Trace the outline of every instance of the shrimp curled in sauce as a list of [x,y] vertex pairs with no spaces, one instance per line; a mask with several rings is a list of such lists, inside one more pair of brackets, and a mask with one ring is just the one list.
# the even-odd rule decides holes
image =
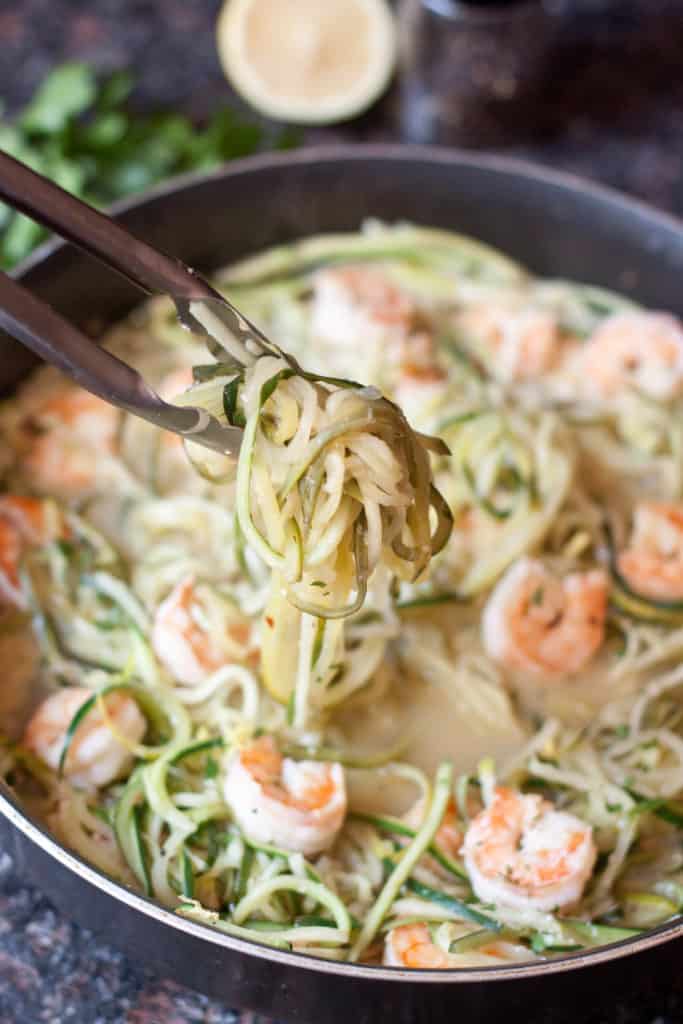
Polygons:
[[228,663],[253,659],[254,651],[251,641],[251,624],[235,609],[234,620],[228,623],[224,636],[218,637],[202,623],[200,614],[201,604],[194,578],[188,577],[177,584],[166,599],[161,603],[155,614],[152,635],[152,645],[157,656],[172,676],[185,685],[192,686],[199,684],[210,674]]
[[20,562],[26,548],[45,544],[64,536],[66,529],[62,516],[54,502],[25,496],[5,495],[0,498],[0,599],[22,608],[27,603],[21,589]]
[[474,951],[462,954],[449,954],[432,940],[428,926],[423,923],[401,925],[392,929],[386,936],[383,961],[385,966],[422,970],[437,969],[448,969],[492,965],[502,961],[528,960],[533,956],[526,947],[493,938],[480,946]]
[[584,347],[581,360],[582,379],[586,379],[591,390],[600,398],[616,397],[624,388],[632,387],[655,400],[666,401],[680,395],[683,388],[683,327],[677,319],[669,314],[645,312],[624,312],[610,315],[598,328]]
[[[126,774],[133,761],[133,755],[116,734],[123,736],[132,744],[140,742],[146,733],[147,723],[135,700],[122,693],[112,692],[102,698],[106,708],[106,717],[96,703],[79,724],[71,739],[63,768],[64,774],[75,787],[86,789],[101,787]],[[69,687],[54,693],[45,699],[34,713],[26,728],[23,741],[25,746],[56,772],[59,768],[68,730],[74,717],[80,709],[93,695],[93,691],[84,687]]]
[[119,410],[88,392],[77,388],[67,388],[34,409],[30,408],[25,425],[25,449],[22,465],[32,488],[44,493],[54,494],[64,499],[79,498],[95,490],[98,485],[104,483],[113,464],[111,458],[115,451],[120,419]]
[[471,823],[466,833],[463,847],[465,864],[474,892],[481,901],[521,909],[530,907],[542,911],[549,911],[576,903],[580,898],[593,869],[596,853],[591,827],[572,814],[556,810],[550,802],[537,795],[524,795],[504,787],[497,787],[490,804]]
[[508,381],[532,380],[551,372],[558,365],[563,350],[561,336],[556,318],[549,312],[528,307],[517,309],[488,304],[471,306],[460,315],[459,324],[462,330],[483,346],[486,358],[491,363],[494,375]]
[[561,580],[548,571],[540,561],[523,558],[513,564],[494,589],[487,602],[482,617],[483,644],[489,656],[514,670],[527,672],[538,677],[561,677],[577,673],[590,661],[602,644],[604,637],[608,587],[607,575],[601,570],[571,574]]
[[264,736],[237,751],[231,759],[224,787],[225,798],[240,826],[248,837],[256,842],[269,843],[307,855],[319,853],[331,845],[343,823],[347,807],[344,770],[341,764],[312,761],[296,761],[281,755],[271,737]]
[[433,330],[410,294],[398,285],[381,269],[361,265],[323,270],[315,274],[311,321],[311,333],[325,348],[325,362],[335,372],[370,379],[376,378],[381,365],[391,368],[391,381],[387,382],[393,398],[401,407],[409,420],[418,415],[423,406],[441,397],[447,374],[439,359]]
[[648,502],[638,505],[635,511],[631,539],[628,547],[618,556],[617,567],[626,581],[637,593],[655,600],[674,601],[683,598],[683,507],[665,503]]

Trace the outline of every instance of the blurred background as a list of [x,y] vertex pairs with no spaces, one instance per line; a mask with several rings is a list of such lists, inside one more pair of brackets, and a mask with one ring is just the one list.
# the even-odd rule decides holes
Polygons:
[[[227,0],[103,0],[0,0],[0,146],[58,180],[62,185],[100,205],[131,195],[176,173],[209,169],[227,160],[265,150],[322,143],[408,141],[491,150],[575,172],[623,190],[677,214],[683,213],[683,0],[398,0]],[[8,857],[0,854],[0,1024],[18,1021],[147,1024],[234,1024],[239,1015],[167,980],[153,977],[60,918],[38,893],[23,886]],[[38,227],[0,206],[0,265],[12,267],[43,239]],[[683,1019],[662,992],[662,1014],[656,1024]]]
[[[489,149],[536,160],[605,182],[673,211],[682,211],[681,142],[683,135],[683,2],[673,0],[324,0],[231,0],[221,16],[222,0],[0,0],[0,145],[57,178],[65,186],[103,204],[139,190],[178,171],[208,168],[230,158],[269,148],[340,141],[415,141]],[[6,266],[16,262],[40,237],[25,221],[10,228],[8,210],[0,215],[0,261]]]

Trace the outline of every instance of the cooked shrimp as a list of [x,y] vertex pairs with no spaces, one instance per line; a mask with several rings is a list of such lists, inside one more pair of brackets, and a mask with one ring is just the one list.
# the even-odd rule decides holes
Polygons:
[[380,269],[362,265],[322,271],[315,276],[311,328],[313,334],[326,348],[326,360],[335,372],[376,381],[380,365],[390,368],[391,380],[387,382],[401,406],[406,407],[409,419],[415,409],[437,395],[446,373],[438,360],[433,335],[412,297],[399,287]]
[[341,764],[283,758],[271,736],[263,736],[235,752],[231,760],[224,786],[224,796],[238,823],[248,837],[254,841],[269,843],[308,855],[319,853],[331,845],[343,823],[347,806],[344,770]]
[[629,545],[618,557],[617,564],[620,572],[635,592],[657,600],[678,600],[683,598],[683,506],[664,503],[647,502],[638,505],[635,509],[632,532]]
[[25,607],[25,599],[22,593],[19,572],[21,557],[27,547],[51,542],[64,535],[66,528],[61,514],[53,501],[13,495],[0,496],[0,598],[20,607]]
[[365,266],[350,266],[345,268],[320,271],[315,277],[312,316],[312,328],[314,335],[343,346],[352,338],[364,344],[386,336],[388,332],[408,329],[415,314],[415,305],[411,297],[395,285],[383,271]]
[[188,577],[178,583],[156,611],[152,633],[152,645],[157,656],[172,676],[185,685],[198,685],[211,673],[229,662],[253,662],[258,654],[253,642],[251,623],[236,608],[232,609],[224,632],[219,635],[210,628],[202,609],[201,594],[193,577]]
[[24,425],[26,449],[22,462],[32,487],[42,492],[56,493],[65,497],[77,497],[93,487],[101,472],[103,454],[110,455],[114,450],[120,419],[119,411],[102,400],[81,389],[69,388],[31,409]]
[[530,308],[513,309],[488,303],[467,308],[459,317],[458,322],[463,331],[484,347],[484,353],[493,364],[494,374],[505,380],[533,379],[549,372],[558,364],[563,346],[557,319],[551,312]]
[[609,398],[619,394],[624,388],[631,387],[654,399],[665,401],[680,395],[683,390],[683,327],[678,319],[669,314],[642,312],[621,312],[609,316],[597,329],[584,347],[580,365],[583,377],[598,397]]
[[433,969],[448,969],[492,965],[501,961],[527,960],[533,958],[529,949],[523,946],[495,939],[483,944],[473,951],[462,954],[449,954],[432,940],[428,926],[422,923],[400,925],[388,932],[385,941],[383,962],[385,966],[424,970]]
[[120,414],[115,407],[87,391],[79,388],[70,388],[48,399],[31,417],[32,421],[45,429],[56,428],[65,428],[74,434],[81,437],[95,447],[102,449],[112,449],[117,436]]
[[451,965],[451,956],[433,942],[427,924],[417,923],[403,925],[393,929],[386,935],[383,963],[387,966],[417,969],[448,969]]
[[[126,774],[133,761],[133,757],[126,745],[118,738],[117,733],[134,744],[142,740],[146,730],[146,721],[134,699],[122,693],[112,692],[103,698],[106,710],[106,717],[96,704],[79,724],[71,739],[63,770],[65,775],[76,787],[90,789],[101,787]],[[58,770],[68,729],[74,717],[84,703],[92,697],[93,691],[84,687],[70,687],[54,693],[43,701],[31,718],[26,728],[23,741],[25,746],[47,764],[54,772]],[[112,722],[115,732],[108,723],[108,718]]]
[[467,830],[463,846],[465,863],[475,895],[483,902],[524,909],[530,907],[545,912],[577,903],[593,869],[597,853],[590,826],[572,814],[556,810],[552,804],[538,795],[524,795],[504,787],[496,787],[491,803],[471,823]]
[[495,587],[486,604],[482,617],[482,637],[484,646],[489,656],[511,669],[542,677],[560,677],[575,674],[589,662],[603,643],[609,581],[602,570],[571,574],[561,580],[546,569],[542,562],[523,557],[514,563]]

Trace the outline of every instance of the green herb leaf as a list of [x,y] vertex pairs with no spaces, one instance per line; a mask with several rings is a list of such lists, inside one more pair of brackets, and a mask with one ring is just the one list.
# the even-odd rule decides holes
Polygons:
[[[130,71],[121,69],[98,83],[95,73],[87,64],[71,62],[58,67],[44,79],[27,106],[12,125],[0,120],[0,148],[94,205],[102,206],[151,186],[176,173],[213,168],[234,157],[247,156],[266,144],[285,149],[299,141],[298,137],[287,131],[267,136],[263,127],[232,108],[221,108],[214,113],[206,127],[197,129],[189,119],[173,111],[131,112],[124,107],[135,83]],[[0,265],[7,270],[21,261],[47,236],[45,230],[0,203]]]
[[102,84],[97,101],[97,108],[102,111],[110,111],[125,101],[132,91],[134,82],[132,74],[126,70],[120,70],[115,72]]
[[81,63],[67,63],[57,68],[47,76],[20,118],[20,125],[27,133],[54,134],[61,131],[66,125],[70,118],[83,112],[93,103],[96,93],[96,83],[92,69]]

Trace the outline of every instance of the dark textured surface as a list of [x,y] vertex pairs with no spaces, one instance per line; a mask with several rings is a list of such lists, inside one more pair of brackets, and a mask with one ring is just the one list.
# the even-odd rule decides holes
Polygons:
[[[683,212],[683,184],[681,180],[681,141],[683,137],[683,0],[578,0],[581,17],[566,14],[544,87],[532,115],[508,125],[496,147],[510,154],[527,156],[604,181],[678,213]],[[213,44],[213,24],[219,3],[211,0],[0,0],[0,96],[12,110],[18,107],[53,63],[68,58],[85,58],[109,69],[131,63],[139,72],[140,86],[134,100],[141,105],[176,104],[199,117],[230,96],[218,67]],[[229,1009],[149,974],[62,919],[36,891],[23,886],[6,857],[0,861],[0,1024],[15,1022],[150,1024],[228,1024],[238,1018]],[[309,133],[309,140],[397,138],[398,98],[394,91],[371,113],[347,128]],[[635,1008],[623,1008],[604,1024],[650,1024]],[[683,1020],[683,1010],[662,993],[660,1024]]]
[[[526,156],[600,180],[674,211],[683,212],[682,152],[683,126],[683,0],[548,0],[564,12],[546,74],[533,106],[525,106],[488,145],[510,154]],[[135,97],[137,104],[175,104],[199,117],[232,95],[222,75],[214,48],[214,22],[221,0],[0,0],[0,96],[12,110],[21,104],[55,61],[81,57],[108,69],[130,63],[138,72],[140,85]],[[310,131],[309,140],[339,138],[370,141],[398,137],[398,90],[394,90],[370,113],[343,129]]]

